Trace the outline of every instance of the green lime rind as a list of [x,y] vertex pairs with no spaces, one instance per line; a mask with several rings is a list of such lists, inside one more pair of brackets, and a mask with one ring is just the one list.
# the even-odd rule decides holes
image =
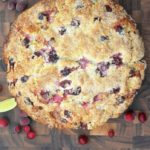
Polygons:
[[0,113],[9,111],[13,109],[17,106],[17,104],[15,100],[15,98],[11,98],[4,100],[0,102]]

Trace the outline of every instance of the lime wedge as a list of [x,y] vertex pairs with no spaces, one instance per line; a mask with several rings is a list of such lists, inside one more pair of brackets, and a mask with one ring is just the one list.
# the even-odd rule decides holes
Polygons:
[[5,112],[10,110],[16,107],[17,105],[16,100],[15,102],[15,98],[10,98],[5,100],[4,100],[0,102],[0,112]]

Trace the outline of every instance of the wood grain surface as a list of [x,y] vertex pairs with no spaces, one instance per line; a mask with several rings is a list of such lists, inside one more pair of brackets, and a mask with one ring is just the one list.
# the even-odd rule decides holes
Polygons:
[[[150,116],[146,124],[140,124],[137,120],[132,123],[128,123],[124,121],[122,116],[117,119],[111,120],[104,126],[98,129],[92,131],[76,130],[67,130],[48,129],[47,127],[37,123],[33,122],[33,127],[37,134],[37,138],[33,140],[27,140],[25,134],[15,134],[13,131],[13,126],[19,119],[18,114],[18,110],[17,108],[13,110],[6,113],[0,114],[0,117],[5,116],[9,118],[11,125],[6,128],[2,129],[0,127],[0,150],[150,150]],[[139,93],[136,97],[134,102],[131,108],[137,111],[144,111],[150,114],[150,0],[115,0],[120,3],[135,20],[137,24],[144,41],[145,45],[145,58],[147,61],[147,65],[146,76],[142,87],[139,91]],[[5,41],[7,37],[11,24],[19,14],[14,11],[7,10],[7,3],[5,3],[0,0],[0,57],[1,57],[2,48]],[[4,84],[4,89],[2,93],[0,93],[0,100],[10,97],[7,87],[5,77],[5,66],[1,62],[2,60],[0,59],[0,84]],[[78,135],[83,133],[88,134],[91,141],[86,145],[82,146],[78,144]],[[113,139],[106,136],[108,128],[114,128],[116,135]],[[29,7],[38,1],[36,0],[28,0]]]

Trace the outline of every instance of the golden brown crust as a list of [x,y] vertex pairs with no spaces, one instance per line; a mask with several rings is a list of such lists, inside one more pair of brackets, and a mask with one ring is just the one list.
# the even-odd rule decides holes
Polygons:
[[134,22],[127,14],[123,8],[119,5],[110,0],[97,0],[97,2],[89,0],[42,0],[26,11],[21,14],[12,26],[7,42],[4,47],[4,59],[7,65],[7,78],[9,85],[10,92],[16,97],[19,107],[25,111],[34,119],[50,127],[63,128],[74,128],[85,127],[89,129],[95,128],[105,123],[110,118],[115,118],[125,111],[132,102],[137,90],[140,88],[144,75],[144,71],[146,67],[146,63],[141,61],[144,55],[144,48],[143,43],[139,35]]

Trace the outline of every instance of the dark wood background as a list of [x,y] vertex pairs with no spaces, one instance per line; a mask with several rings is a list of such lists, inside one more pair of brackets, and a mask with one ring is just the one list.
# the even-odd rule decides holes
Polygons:
[[[141,124],[136,121],[132,123],[128,123],[124,121],[122,117],[119,118],[108,123],[108,129],[112,127],[115,129],[117,135],[113,138],[110,138],[105,135],[107,131],[103,131],[103,132],[99,129],[93,132],[81,131],[62,130],[62,131],[54,129],[52,130],[48,129],[47,127],[37,123],[33,122],[33,127],[38,135],[36,139],[32,140],[27,140],[25,134],[14,134],[13,129],[13,125],[19,120],[18,114],[18,110],[16,109],[5,113],[0,114],[0,117],[5,116],[9,118],[11,123],[8,128],[0,129],[0,150],[150,150],[150,118],[145,124]],[[150,5],[150,0],[117,0],[120,4],[124,6],[127,11],[136,21],[141,34],[143,37],[145,44],[146,53],[145,57],[147,61],[148,66],[146,72],[146,77],[143,83],[143,85],[135,99],[134,104],[130,107],[135,110],[140,111],[144,111],[150,114],[150,66]],[[3,3],[2,0],[0,2],[0,54],[2,49],[3,45],[9,31],[11,24],[18,14],[14,11],[10,11],[6,8],[7,3]],[[1,63],[0,72],[0,84],[4,84],[4,91],[0,95],[0,101],[10,96],[7,88],[5,78],[5,74],[3,65]],[[89,144],[82,146],[78,144],[77,139],[79,134],[84,133],[89,134],[90,140]],[[38,0],[28,0],[30,7]]]

